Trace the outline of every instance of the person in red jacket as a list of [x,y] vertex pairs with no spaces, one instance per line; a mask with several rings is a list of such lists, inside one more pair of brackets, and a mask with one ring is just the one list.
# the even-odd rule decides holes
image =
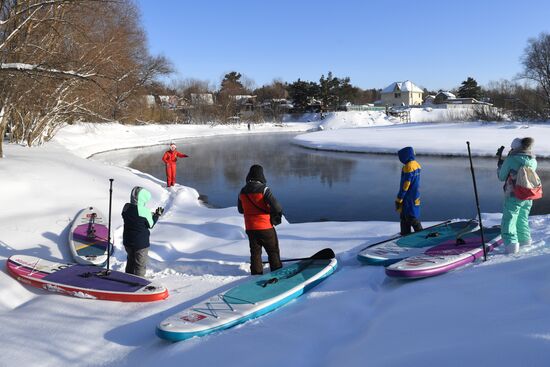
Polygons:
[[266,250],[271,271],[281,268],[279,245],[277,234],[273,225],[281,224],[282,208],[267,186],[262,166],[258,165],[252,165],[246,179],[246,184],[241,190],[238,199],[238,209],[239,213],[244,214],[245,228],[248,236],[251,255],[251,275],[259,275],[263,273],[263,266],[261,257],[262,251],[262,247]]
[[177,151],[174,143],[170,143],[170,149],[164,153],[162,159],[166,166],[167,186],[168,187],[174,186],[176,179],[176,171],[177,165],[176,167],[177,158],[184,158],[189,156]]

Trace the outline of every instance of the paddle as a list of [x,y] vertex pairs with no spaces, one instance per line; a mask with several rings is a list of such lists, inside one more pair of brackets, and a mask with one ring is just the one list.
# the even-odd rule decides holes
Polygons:
[[[394,240],[414,234],[417,232],[412,232],[412,233],[405,235],[406,236],[401,235],[385,240],[372,244],[369,245],[359,250],[359,252],[363,251],[371,247],[385,243]],[[451,220],[447,220],[447,221],[442,222],[423,229],[423,231],[433,228],[448,224],[452,222]]]
[[[334,252],[331,248],[326,248],[324,249],[319,251],[310,257],[300,258],[286,259],[280,261],[282,262],[301,261],[304,260],[313,260],[320,259],[327,260],[335,258],[336,256]],[[270,261],[263,261],[264,265]]]
[[[300,261],[304,261],[294,272],[283,277],[280,279],[288,279],[295,276],[306,268],[311,265],[314,260],[329,260],[335,258],[336,256],[334,252],[331,248],[326,248],[321,250],[309,257],[303,258],[298,258],[281,260],[281,262]],[[263,288],[271,284],[276,284],[279,280],[276,278],[271,278],[267,280],[262,284]],[[266,261],[262,263],[267,263]]]
[[478,215],[482,244],[484,261],[488,260],[487,259],[487,248],[485,242],[482,221],[480,207],[477,188],[476,180],[475,175],[470,146],[470,142],[467,140],[467,146],[470,166],[473,183],[475,197]]
[[112,199],[113,183],[114,179],[110,177],[109,182],[110,180],[109,199],[109,204],[108,225],[108,233],[107,252],[107,256],[106,269],[107,275],[108,275],[110,267],[111,245],[111,219],[112,203]]

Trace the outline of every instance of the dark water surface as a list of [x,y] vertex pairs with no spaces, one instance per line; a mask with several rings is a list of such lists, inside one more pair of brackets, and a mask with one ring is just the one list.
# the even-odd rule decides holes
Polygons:
[[[291,222],[336,221],[399,220],[394,208],[394,202],[399,186],[401,164],[396,155],[384,155],[326,152],[305,149],[291,144],[293,134],[263,134],[189,139],[178,142],[178,150],[191,156],[178,160],[177,183],[195,188],[209,204],[215,207],[236,206],[237,196],[244,183],[249,167],[253,164],[262,164],[270,188],[284,208],[285,217]],[[447,157],[418,156],[417,159],[422,166],[421,183],[421,219],[438,221],[450,218],[470,218],[476,215],[475,199],[468,157],[453,158]],[[165,180],[165,169],[161,157],[167,146],[158,146],[101,153],[93,158],[116,164],[123,164]],[[496,159],[474,158],[474,165],[482,212],[500,212],[502,204],[502,183],[496,179]],[[538,172],[544,186],[550,188],[550,161],[539,160]],[[550,214],[550,195],[534,202],[532,214]]]

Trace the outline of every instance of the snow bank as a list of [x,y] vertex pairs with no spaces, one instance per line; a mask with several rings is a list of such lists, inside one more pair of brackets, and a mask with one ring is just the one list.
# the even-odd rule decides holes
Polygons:
[[401,124],[389,126],[376,126],[368,128],[345,129],[316,132],[298,135],[294,140],[296,144],[313,149],[371,153],[386,153],[393,154],[405,146],[413,146],[417,154],[448,155],[460,156],[467,155],[466,141],[470,141],[472,154],[480,156],[494,156],[498,147],[502,145],[509,147],[512,140],[517,137],[525,137],[529,136],[535,138],[534,153],[540,157],[550,157],[550,130],[550,124],[529,125],[518,123],[486,123],[475,122],[471,123],[419,123]]
[[191,138],[249,133],[290,132],[294,131],[301,132],[316,128],[318,124],[310,123],[288,122],[284,124],[267,123],[261,124],[251,124],[251,131],[246,124],[218,125],[163,124],[133,125],[125,125],[118,123],[80,123],[66,126],[57,133],[53,140],[64,146],[74,154],[83,157],[88,157],[94,153],[117,149],[164,144],[168,144],[172,141],[187,138]]

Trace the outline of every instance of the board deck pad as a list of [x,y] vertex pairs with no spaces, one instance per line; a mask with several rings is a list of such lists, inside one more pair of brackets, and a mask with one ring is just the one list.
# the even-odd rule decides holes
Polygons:
[[84,224],[77,226],[73,232],[73,239],[76,244],[76,251],[79,256],[100,256],[105,254],[107,247],[107,238],[108,230],[107,226],[100,224],[95,224],[95,236],[92,238],[88,237],[87,233],[89,226],[88,224]]
[[167,318],[157,326],[156,333],[160,338],[172,341],[178,341],[209,334],[216,331],[225,329],[263,315],[280,307],[296,298],[332,274],[337,266],[337,259],[307,259],[260,276],[253,276],[250,280],[235,287],[223,293],[218,294],[208,299]]
[[141,288],[152,283],[146,279],[134,276],[126,273],[115,271],[111,271],[108,276],[97,275],[104,270],[95,266],[75,264],[75,265],[68,267],[52,273],[44,277],[43,280],[75,287],[90,288],[97,290],[123,292],[134,292]]
[[371,265],[382,265],[386,266],[412,256],[423,254],[426,249],[446,242],[444,241],[455,241],[457,237],[463,238],[466,234],[479,228],[477,221],[461,221],[454,222],[412,233],[412,234],[369,247],[359,252],[357,259],[361,262]]
[[164,286],[144,278],[131,274],[111,270],[106,274],[103,269],[93,265],[69,264],[58,263],[32,256],[24,255],[12,255],[6,263],[9,273],[18,280],[26,284],[51,291],[82,298],[86,298],[130,302],[149,302],[163,299],[168,296],[168,291]]
[[[483,256],[483,250],[480,230],[463,235],[461,243],[454,240],[449,240],[439,245],[427,249],[423,254],[410,257],[390,265],[386,269],[386,275],[393,277],[411,279],[422,278],[442,274],[470,263]],[[491,228],[483,228],[484,237],[488,252],[502,243],[500,227],[496,226]]]

